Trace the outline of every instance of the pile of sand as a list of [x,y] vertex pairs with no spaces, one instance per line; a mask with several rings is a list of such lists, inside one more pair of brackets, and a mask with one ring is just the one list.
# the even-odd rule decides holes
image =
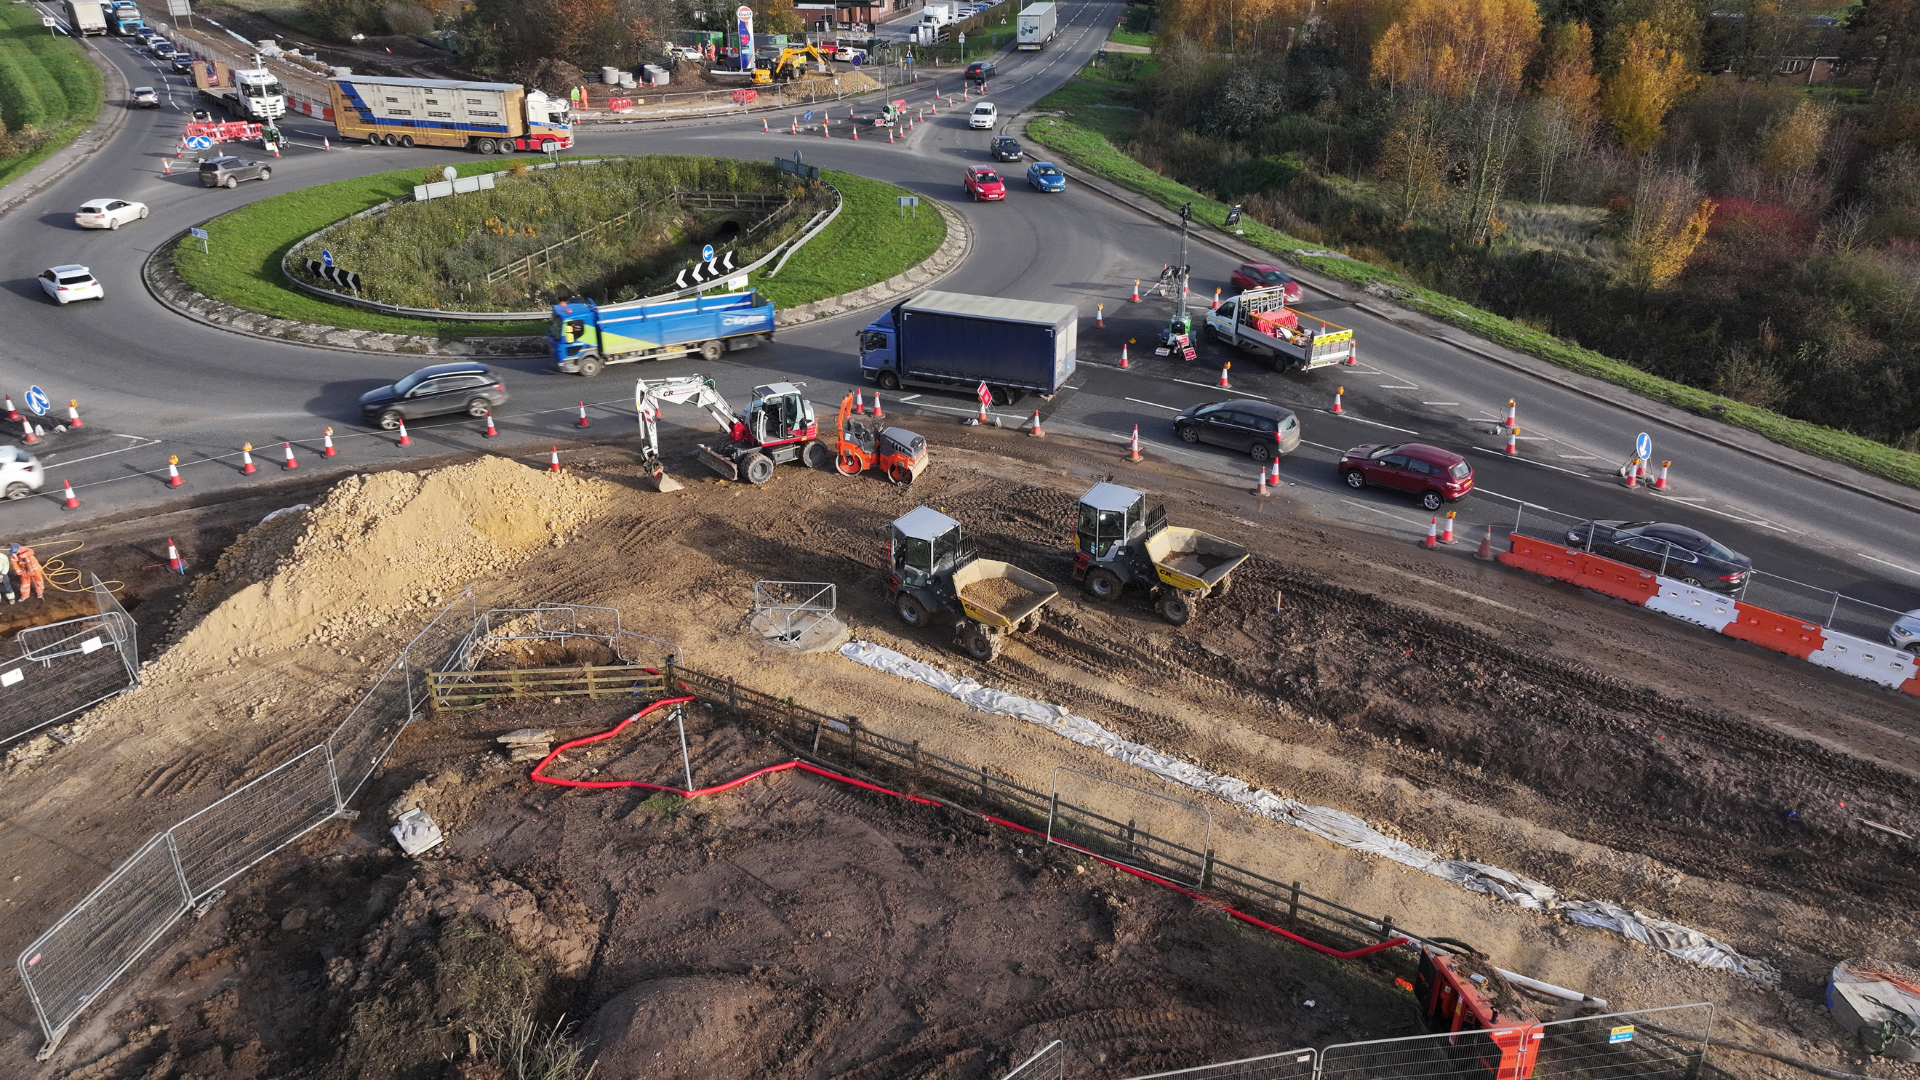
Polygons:
[[352,476],[339,483],[320,506],[265,522],[245,535],[222,556],[214,573],[201,581],[176,624],[177,642],[154,666],[184,668],[303,645],[334,645],[396,622],[411,625],[452,598],[467,583],[520,561],[535,550],[562,546],[569,534],[605,509],[612,490],[601,482],[534,470],[505,458],[489,457],[425,473],[388,472]]

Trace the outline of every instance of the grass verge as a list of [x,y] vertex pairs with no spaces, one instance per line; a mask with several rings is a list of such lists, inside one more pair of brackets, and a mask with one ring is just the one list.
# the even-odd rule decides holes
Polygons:
[[67,37],[49,33],[40,23],[40,11],[29,4],[0,4],[0,119],[5,121],[5,134],[0,134],[0,185],[12,180],[67,145],[97,118],[104,99],[104,80],[82,46]]
[[[451,338],[543,334],[543,322],[486,323],[405,318],[334,304],[291,288],[281,273],[281,259],[298,241],[341,218],[406,193],[429,171],[439,171],[441,162],[419,167],[315,186],[264,199],[219,216],[206,224],[209,253],[201,253],[197,240],[183,239],[172,252],[175,268],[189,285],[211,298],[274,317],[359,330]],[[945,222],[938,212],[923,206],[917,218],[900,218],[894,199],[906,190],[841,172],[822,172],[842,193],[845,206],[835,222],[796,253],[777,278],[753,282],[779,307],[788,307],[846,293],[898,274],[932,254],[945,239]],[[511,168],[512,159],[455,163],[462,176]]]
[[[1243,218],[1243,240],[1328,277],[1361,286],[1377,283],[1391,289],[1395,302],[1488,340],[1565,368],[1630,389],[1644,397],[1752,431],[1782,445],[1908,485],[1920,487],[1920,456],[1846,432],[1798,420],[1655,376],[1597,352],[1516,323],[1410,281],[1397,272],[1346,257],[1303,255],[1300,251],[1323,249],[1299,238]],[[1038,110],[1063,112],[1063,116],[1036,118],[1027,125],[1028,138],[1085,171],[1138,192],[1171,210],[1191,200],[1196,224],[1220,229],[1229,207],[1144,166],[1119,150],[1102,130],[1112,123],[1089,108],[1112,98],[1104,79],[1077,77],[1038,104]]]

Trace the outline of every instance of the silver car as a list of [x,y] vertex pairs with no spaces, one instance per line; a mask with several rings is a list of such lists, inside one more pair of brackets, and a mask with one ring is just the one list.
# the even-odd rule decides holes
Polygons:
[[1894,622],[1889,631],[1889,639],[1892,644],[1908,651],[1920,654],[1920,609],[1915,609],[1907,612]]

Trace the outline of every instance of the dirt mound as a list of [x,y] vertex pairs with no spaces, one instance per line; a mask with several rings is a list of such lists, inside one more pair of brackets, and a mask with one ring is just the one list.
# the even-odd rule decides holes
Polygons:
[[572,89],[581,86],[585,78],[582,69],[568,62],[551,58],[543,58],[537,62],[515,68],[511,75],[513,80],[538,89],[552,96],[565,98]]

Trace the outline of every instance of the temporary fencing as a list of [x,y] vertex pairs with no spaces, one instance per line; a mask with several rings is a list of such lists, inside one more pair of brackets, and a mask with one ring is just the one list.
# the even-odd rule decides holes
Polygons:
[[780,641],[795,641],[802,637],[816,624],[832,617],[837,609],[837,587],[831,583],[760,580],[754,583],[752,625]]
[[[18,955],[17,967],[47,1041],[39,1057],[49,1057],[75,1018],[187,913],[204,914],[238,875],[330,820],[358,816],[348,806],[402,732],[428,700],[428,673],[455,660],[470,662],[476,631],[486,625],[470,592],[441,610],[383,671],[340,724],[324,740],[155,836]],[[101,627],[125,619],[125,656],[133,657],[132,622],[116,603],[97,620]],[[571,617],[541,609],[543,616],[560,621]],[[103,606],[113,598],[96,582]]]
[[1312,1080],[1316,1073],[1319,1059],[1318,1053],[1311,1049],[1298,1049],[1134,1077],[1128,1080],[1253,1080]]
[[18,655],[0,662],[0,744],[60,722],[139,684],[139,664],[135,624],[113,593],[96,575],[91,589],[99,613],[23,629],[15,637]]
[[1005,1075],[1001,1080],[1064,1080],[1065,1048],[1061,1040],[1054,1040],[1031,1056],[1027,1060]]

